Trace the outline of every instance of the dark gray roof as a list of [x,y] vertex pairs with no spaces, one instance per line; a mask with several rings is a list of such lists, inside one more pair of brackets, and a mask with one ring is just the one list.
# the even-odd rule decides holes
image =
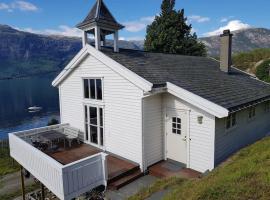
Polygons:
[[77,26],[77,28],[83,29],[85,26],[90,25],[94,23],[98,23],[100,25],[104,25],[111,26],[117,29],[121,29],[125,27],[123,26],[117,22],[109,10],[104,3],[103,0],[97,0],[96,2],[85,19],[80,23]]
[[205,57],[186,56],[169,54],[142,52],[144,51],[141,51],[120,49],[120,53],[114,53],[111,48],[103,48],[102,50],[105,54],[124,66],[153,84],[156,87],[166,86],[166,82],[170,82],[197,95],[217,104],[228,109],[232,112],[257,103],[270,99],[270,85],[258,80],[251,76],[235,68],[233,68],[230,74],[220,71],[219,66],[219,62],[211,58]]

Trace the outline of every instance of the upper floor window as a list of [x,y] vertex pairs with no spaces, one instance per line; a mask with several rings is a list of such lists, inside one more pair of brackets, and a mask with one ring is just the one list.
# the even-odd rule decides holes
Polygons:
[[267,114],[268,113],[270,112],[270,101],[266,102],[265,103],[264,110]]
[[84,97],[85,99],[102,100],[103,98],[102,79],[84,79]]
[[251,119],[255,117],[256,115],[256,107],[255,106],[250,108],[249,107],[248,114],[249,119]]
[[237,123],[236,118],[236,113],[232,113],[234,114],[231,114],[227,117],[226,122],[226,129],[229,129],[235,126],[236,126]]

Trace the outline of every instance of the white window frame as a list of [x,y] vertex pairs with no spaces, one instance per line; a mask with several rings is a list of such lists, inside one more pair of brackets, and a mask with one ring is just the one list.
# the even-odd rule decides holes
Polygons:
[[[104,77],[82,77],[82,88],[83,100],[86,101],[96,102],[97,103],[104,102]],[[102,95],[102,99],[97,99],[97,87],[96,80],[101,80]],[[90,80],[95,80],[95,99],[92,99],[91,96],[91,91]],[[88,80],[89,88],[89,98],[85,98],[85,92],[84,81],[87,80]]]
[[264,107],[264,111],[266,114],[270,112],[270,101],[266,101],[268,102],[265,102]]
[[253,107],[248,108],[248,114],[247,118],[248,116],[248,121],[251,121],[255,119],[256,117],[257,112],[256,114],[257,109],[256,111],[256,106],[251,106]]
[[[84,102],[83,106],[84,118],[84,129],[86,129],[86,124],[88,127],[88,140],[86,140],[86,130],[84,130],[84,141],[89,144],[98,148],[101,149],[105,150],[105,106],[100,105],[92,104],[87,103],[86,105]],[[90,107],[94,107],[97,108],[97,125],[91,125],[97,127],[98,140],[98,144],[92,143],[91,140],[90,126],[91,126],[90,122],[90,118],[89,111]],[[100,107],[103,111],[103,126],[100,126]],[[103,128],[103,145],[99,144],[101,143],[100,134],[100,128]],[[85,107],[87,107],[87,121],[86,123],[85,116]]]
[[[172,125],[172,134],[174,134],[180,136],[182,135],[182,119],[180,117],[172,117],[172,123],[171,121]],[[176,121],[175,123],[173,120],[175,118],[176,118]],[[175,124],[176,126],[174,129],[173,124]],[[180,125],[180,128],[176,127],[178,126],[176,125]],[[175,134],[173,130],[176,130],[176,132]],[[179,118],[180,120],[180,122],[177,121]],[[180,131],[180,134],[178,134],[178,131]]]
[[[237,122],[237,113],[232,113],[226,118],[225,119],[225,128],[227,132],[228,132],[236,128],[238,123]],[[235,124],[233,124],[233,118],[235,118]],[[228,119],[230,124],[228,128]]]

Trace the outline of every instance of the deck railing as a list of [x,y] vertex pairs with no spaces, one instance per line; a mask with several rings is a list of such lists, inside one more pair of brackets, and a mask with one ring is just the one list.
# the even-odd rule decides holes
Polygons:
[[37,149],[30,144],[26,142],[23,138],[48,130],[60,128],[67,125],[59,125],[57,126],[49,127],[38,129],[36,129],[24,132],[14,133],[9,135],[10,153],[12,157],[35,177],[41,182],[59,198],[62,200],[69,200],[78,196],[98,186],[103,185],[107,186],[107,172],[106,153],[100,153],[75,162],[67,165],[63,165],[58,162],[41,151]]

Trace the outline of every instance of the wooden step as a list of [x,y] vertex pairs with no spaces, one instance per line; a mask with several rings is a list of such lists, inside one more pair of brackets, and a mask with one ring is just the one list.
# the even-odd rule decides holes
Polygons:
[[116,173],[111,176],[113,177],[109,177],[108,184],[109,184],[118,180],[134,173],[135,172],[139,171],[140,169],[140,167],[139,166],[135,166],[132,168],[127,170],[119,171]]
[[114,181],[109,184],[109,189],[116,190],[117,190],[126,185],[130,183],[143,176],[143,173],[139,170],[138,170],[134,171],[134,172],[122,177],[122,178],[119,179]]

